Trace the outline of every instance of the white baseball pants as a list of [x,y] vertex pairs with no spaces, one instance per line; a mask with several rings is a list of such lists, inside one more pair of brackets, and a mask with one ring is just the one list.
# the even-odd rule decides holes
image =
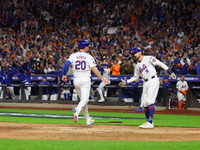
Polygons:
[[86,120],[86,124],[89,118],[88,108],[87,104],[89,101],[89,97],[91,86],[91,81],[90,77],[77,77],[79,78],[74,78],[74,85],[76,89],[78,95],[80,99],[80,101],[77,107],[77,114],[80,115],[78,114],[82,111],[83,114]]
[[159,87],[159,80],[156,76],[155,78],[148,80],[150,81],[144,82],[143,87],[142,98],[141,96],[143,106],[146,107],[152,104],[154,104],[158,93]]

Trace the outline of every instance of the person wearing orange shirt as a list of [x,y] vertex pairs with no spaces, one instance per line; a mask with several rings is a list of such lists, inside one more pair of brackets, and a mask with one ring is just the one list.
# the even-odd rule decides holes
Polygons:
[[110,69],[110,70],[112,73],[112,75],[120,75],[120,65],[118,64],[118,60],[114,60],[114,63]]

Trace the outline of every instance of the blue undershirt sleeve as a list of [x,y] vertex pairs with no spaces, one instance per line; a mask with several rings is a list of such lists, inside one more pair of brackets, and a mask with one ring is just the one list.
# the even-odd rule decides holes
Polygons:
[[67,60],[64,65],[64,68],[62,72],[63,75],[66,75],[68,71],[69,67],[69,65],[72,63],[68,60]]

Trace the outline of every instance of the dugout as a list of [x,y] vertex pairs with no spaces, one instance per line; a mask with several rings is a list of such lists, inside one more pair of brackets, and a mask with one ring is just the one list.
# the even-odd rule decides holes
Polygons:
[[[122,96],[122,88],[118,86],[118,84],[121,80],[122,79],[126,78],[128,76],[111,76],[111,84],[106,86],[108,90],[108,94],[105,102],[101,103],[91,101],[90,103],[94,105],[114,105],[118,106],[127,105],[139,106],[140,104],[140,99],[142,86],[135,86],[133,91],[134,93],[133,102],[124,102]],[[0,101],[3,102],[7,102],[28,103],[43,103],[45,102],[41,100],[41,88],[47,86],[53,86],[51,85],[34,85],[30,84],[24,85],[19,84],[18,80],[15,76],[13,77],[14,83],[10,85],[9,86],[14,86],[14,91],[16,95],[19,95],[19,90],[20,88],[24,88],[26,86],[30,86],[32,87],[31,94],[32,99],[28,101],[23,99],[24,95],[22,93],[22,100],[18,100],[14,101],[13,100],[5,99],[5,95],[4,93],[4,98]],[[189,88],[187,95],[187,107],[198,108],[200,108],[200,104],[198,100],[200,97],[200,85],[199,87],[200,80],[200,76],[185,76],[185,80],[188,82]],[[160,86],[159,92],[157,97],[156,104],[158,106],[165,106],[169,109],[169,99],[171,98],[175,99],[176,95],[176,83],[179,79],[179,75],[176,80],[168,80],[170,81],[172,85],[172,89],[168,89],[164,87]],[[60,103],[60,104],[64,103],[75,104],[79,102],[75,101],[64,101],[60,99],[60,95],[57,101],[49,101],[49,103]],[[100,80],[95,76],[93,76],[92,79],[93,83],[92,88],[95,90],[98,86],[100,82]],[[32,75],[31,77],[31,81],[34,82],[40,82],[42,78],[43,75]],[[118,97],[117,97],[115,92],[118,88],[120,92],[120,93]],[[47,76],[47,80],[51,80],[51,75],[45,75]],[[73,89],[73,85],[65,85],[67,88],[68,86],[72,89]],[[159,80],[160,78],[161,80],[166,76],[159,76]],[[53,85],[58,87],[59,89],[63,87],[59,85]],[[0,85],[4,87],[8,86],[9,85]],[[173,92],[173,95],[170,95],[171,92]],[[126,86],[124,87],[128,87],[130,86]],[[60,90],[59,93],[60,94]]]

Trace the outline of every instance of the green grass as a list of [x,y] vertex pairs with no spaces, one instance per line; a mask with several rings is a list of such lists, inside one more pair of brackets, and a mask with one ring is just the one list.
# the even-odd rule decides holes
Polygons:
[[65,150],[63,149],[70,150],[129,150],[133,149],[142,150],[142,149],[149,150],[192,150],[198,149],[200,145],[199,141],[180,142],[166,141],[168,142],[148,141],[97,141],[74,141],[54,140],[26,140],[0,139],[0,149],[3,150]]
[[[172,127],[185,127],[196,128],[200,128],[200,116],[192,115],[173,115],[155,114],[154,119],[155,126]],[[132,119],[112,119],[112,121],[123,121],[123,123],[119,125],[130,125],[137,126],[145,122],[144,114],[140,113],[125,113],[95,112],[90,112],[90,116],[94,117],[94,118],[99,116],[110,117],[115,117],[134,118]],[[0,122],[8,122],[29,123],[33,123],[52,124],[74,124],[73,120],[71,119],[62,119],[42,118],[21,117],[18,117],[0,116]],[[0,109],[0,112],[13,112],[28,113],[49,114],[69,115],[73,115],[71,111],[67,111],[49,110],[34,110],[14,109]],[[78,125],[79,124],[85,124],[85,119],[79,119]],[[95,121],[111,121],[111,119],[95,119]],[[81,113],[80,116],[82,115]]]
[[[73,140],[75,141],[55,140],[26,140],[4,139],[0,139],[0,150],[60,150],[66,149],[73,150],[91,150],[89,149],[96,150],[128,150],[132,149],[143,150],[143,149],[150,150],[190,150],[199,149],[200,145],[200,141],[119,141],[79,141]],[[200,116],[190,115],[171,115],[155,114],[154,118],[155,126],[178,127],[200,128]],[[90,116],[95,117],[103,116],[106,117],[125,117],[121,119],[114,119],[116,120],[123,121],[123,123],[115,125],[120,125],[125,126],[130,125],[137,126],[145,122],[144,114],[140,113],[127,113],[93,112],[90,111]],[[8,122],[27,123],[31,123],[54,124],[74,124],[73,119],[65,119],[45,118],[23,117],[4,116],[0,116],[0,122]],[[8,112],[25,113],[46,114],[69,115],[73,115],[71,111],[37,110],[15,109],[0,109],[0,112]],[[85,119],[79,119],[78,124],[85,124]],[[94,119],[97,121],[111,121],[111,119]],[[124,119],[130,117],[133,119]]]

